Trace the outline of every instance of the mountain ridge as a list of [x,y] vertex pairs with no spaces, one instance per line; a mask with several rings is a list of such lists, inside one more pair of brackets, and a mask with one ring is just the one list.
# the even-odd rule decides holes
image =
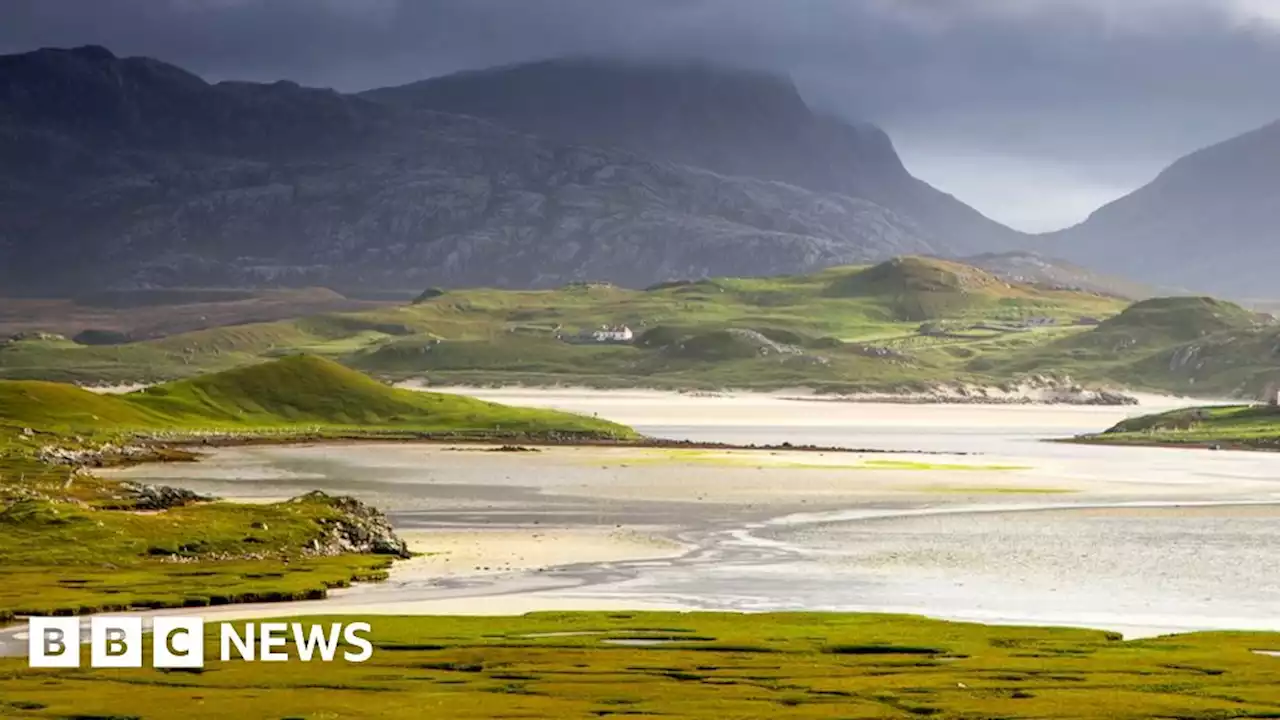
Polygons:
[[[550,288],[574,280],[605,280],[638,287],[684,277],[805,272],[828,266],[877,261],[900,254],[946,255],[953,249],[917,219],[868,199],[764,178],[732,175],[622,149],[561,142],[508,128],[488,119],[414,108],[288,83],[207,82],[177,67],[147,58],[120,58],[99,47],[5,55],[0,62],[0,286],[6,293],[55,294],[113,287],[325,285],[338,288],[486,285]],[[777,111],[786,116],[806,107],[791,100]]]
[[939,249],[954,254],[1018,247],[1023,236],[909,174],[886,131],[868,123],[847,121],[834,115],[813,110],[790,78],[766,71],[719,66],[699,61],[652,62],[581,56],[473,70],[365,92],[360,96],[394,104],[483,117],[515,129],[566,142],[628,149],[649,156],[730,174],[787,182],[813,191],[838,193],[864,198],[918,221]]
[[1186,155],[1169,165],[1152,182],[1096,211],[1081,224],[1044,236],[1048,251],[1074,261],[1150,283],[1224,295],[1240,299],[1272,297],[1274,293],[1273,268],[1280,266],[1280,243],[1276,243],[1280,213],[1280,120]]

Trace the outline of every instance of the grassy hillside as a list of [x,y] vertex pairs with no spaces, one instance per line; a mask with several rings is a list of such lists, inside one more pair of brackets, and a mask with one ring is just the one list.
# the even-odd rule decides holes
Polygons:
[[[1082,318],[1107,318],[1123,310],[1125,303],[1115,298],[1008,283],[976,268],[929,258],[906,258],[871,267],[837,268],[809,275],[766,278],[727,278],[665,283],[642,291],[601,284],[579,283],[548,291],[433,290],[413,304],[355,313],[324,314],[290,321],[232,326],[174,335],[159,340],[101,348],[31,339],[0,346],[0,377],[100,381],[157,381],[235,367],[298,351],[322,355],[359,370],[390,378],[422,376],[437,382],[506,383],[585,383],[594,385],[687,388],[733,387],[766,389],[803,384],[833,390],[893,390],[943,381],[1004,380],[966,362],[980,357],[1003,358],[1016,348],[1042,345],[1089,329],[1075,324]],[[628,346],[573,342],[580,331],[625,323],[643,339]]]
[[829,284],[827,292],[831,297],[869,299],[884,306],[895,321],[912,322],[963,317],[970,315],[985,315],[999,310],[1002,303],[1017,304],[1028,309],[1043,301],[1047,309],[1053,305],[1046,293],[1027,286],[1009,284],[978,268],[944,260],[907,257],[895,259],[868,269],[851,271],[840,275]]
[[64,384],[34,381],[0,381],[0,426],[37,428],[69,433],[120,433],[149,430],[239,430],[303,428],[307,429],[396,430],[462,433],[508,432],[513,434],[576,433],[626,437],[632,433],[626,428],[609,422],[559,412],[507,407],[461,396],[394,389],[330,360],[308,356],[297,356],[160,385],[124,395],[102,395]]
[[999,374],[1036,371],[1069,373],[1079,378],[1110,381],[1134,388],[1221,397],[1231,395],[1256,399],[1270,381],[1280,379],[1276,353],[1280,345],[1280,328],[1271,317],[1255,313],[1231,303],[1203,297],[1154,298],[1135,304],[1089,331],[997,357],[974,361],[970,366],[981,365],[982,369]]
[[350,511],[340,502],[314,497],[273,505],[234,505],[183,500],[156,513],[137,514],[139,495],[127,487],[83,472],[81,463],[113,463],[125,458],[113,447],[133,446],[132,458],[168,459],[182,455],[152,441],[157,435],[173,440],[216,433],[246,439],[265,435],[277,440],[301,437],[433,436],[498,438],[630,438],[635,432],[614,423],[557,412],[507,407],[463,397],[393,389],[327,359],[299,356],[165,384],[125,395],[102,395],[50,381],[0,381],[0,577],[0,623],[17,614],[189,605],[323,596],[325,589],[381,573],[390,560],[362,555],[336,556],[315,551]]
[[1280,409],[1271,406],[1257,405],[1185,409],[1126,420],[1102,434],[1084,437],[1085,441],[1104,444],[1176,445],[1269,450],[1280,450]]
[[[1109,718],[1113,720],[1252,718],[1275,717],[1279,711],[1280,661],[1254,652],[1280,647],[1280,637],[1265,633],[1207,633],[1124,642],[1111,633],[1076,629],[993,627],[903,616],[790,614],[542,613],[516,618],[448,617],[369,617],[374,652],[368,663],[278,663],[265,673],[259,663],[209,661],[204,671],[28,669],[20,658],[0,661],[0,714],[33,718],[359,718],[608,718],[863,718]],[[302,618],[304,625],[324,627],[355,618]],[[217,640],[211,627],[205,658],[217,658]]]
[[[605,284],[579,283],[547,291],[432,290],[411,304],[352,313],[329,313],[284,321],[213,328],[144,342],[104,347],[87,347],[61,338],[30,334],[0,345],[0,378],[98,382],[153,382],[239,367],[300,352],[322,356],[385,379],[424,377],[436,383],[624,386],[769,389],[802,385],[833,392],[916,390],[940,383],[1000,384],[1027,375],[1067,375],[1087,383],[1175,393],[1252,398],[1280,375],[1280,327],[1270,318],[1227,302],[1195,297],[1156,298],[1131,305],[1112,297],[1006,281],[986,271],[955,262],[926,258],[902,258],[871,267],[835,268],[810,275],[763,278],[722,278],[664,283],[644,290],[629,290]],[[579,332],[623,324],[636,331],[636,342],[618,345],[579,341]]]

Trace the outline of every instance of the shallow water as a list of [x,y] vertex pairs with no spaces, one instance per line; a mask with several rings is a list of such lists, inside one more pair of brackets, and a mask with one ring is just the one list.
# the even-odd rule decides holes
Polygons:
[[[357,495],[388,510],[400,527],[656,526],[695,549],[683,558],[568,566],[538,578],[539,597],[734,610],[856,610],[906,612],[982,621],[1082,625],[1142,634],[1193,629],[1280,629],[1280,455],[1050,444],[1040,440],[1097,429],[1097,412],[965,408],[963,415],[922,406],[877,417],[877,410],[840,408],[841,418],[804,423],[827,410],[822,403],[796,403],[795,416],[780,422],[640,426],[648,435],[739,443],[788,443],[973,454],[963,458],[941,456],[939,462],[1009,463],[1029,468],[989,482],[1028,487],[1065,487],[1074,491],[1050,496],[904,492],[896,484],[974,483],[966,472],[882,473],[630,464],[614,455],[564,452],[521,455],[362,445],[227,450],[196,466],[145,466],[126,473],[227,495],[285,496],[315,487]],[[522,592],[529,586],[500,578],[407,581],[360,589],[361,600],[405,602]],[[748,484],[777,485],[772,495],[733,495]],[[957,427],[959,417],[978,420]]]
[[1184,507],[1132,509],[1120,508],[1037,511],[957,511],[937,514],[758,529],[739,538],[744,543],[761,538],[772,556],[746,562],[705,563],[694,574],[681,567],[654,570],[617,588],[649,600],[684,598],[708,609],[893,611],[981,621],[1081,625],[1133,632],[1208,629],[1280,630],[1280,561],[1280,509],[1274,506]]

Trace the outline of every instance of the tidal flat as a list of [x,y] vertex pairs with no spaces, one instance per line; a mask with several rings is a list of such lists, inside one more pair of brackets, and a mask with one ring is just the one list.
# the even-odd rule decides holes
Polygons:
[[717,451],[714,462],[661,449],[551,447],[528,453],[472,452],[441,445],[315,445],[218,449],[196,464],[138,466],[118,475],[241,499],[288,496],[314,488],[353,495],[383,508],[436,559],[398,565],[388,582],[338,590],[322,601],[210,610],[239,618],[263,613],[518,614],[534,610],[655,609],[738,611],[814,610],[909,613],[980,622],[1094,627],[1138,637],[1197,630],[1280,630],[1276,520],[1280,520],[1280,456],[1064,445],[1042,441],[1106,425],[1147,408],[963,407],[898,406],[797,402],[778,396],[684,396],[659,393],[519,390],[478,392],[488,399],[581,412],[630,423],[651,436],[680,439],[879,448],[900,454]]

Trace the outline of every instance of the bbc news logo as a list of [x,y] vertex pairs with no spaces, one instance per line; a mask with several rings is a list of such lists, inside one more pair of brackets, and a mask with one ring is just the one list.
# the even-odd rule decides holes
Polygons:
[[[372,657],[373,647],[367,636],[372,630],[366,622],[317,624],[264,622],[236,624],[225,622],[218,625],[219,656],[222,661],[285,662],[295,656],[302,662],[333,662],[338,659],[352,663],[363,663]],[[140,668],[144,666],[144,622],[140,616],[92,617],[89,621],[89,668]],[[199,617],[154,617],[151,624],[150,665],[156,668],[187,669],[204,667],[205,661],[205,621]],[[82,627],[80,619],[72,617],[33,617],[28,620],[28,654],[30,668],[77,668],[81,666]]]

